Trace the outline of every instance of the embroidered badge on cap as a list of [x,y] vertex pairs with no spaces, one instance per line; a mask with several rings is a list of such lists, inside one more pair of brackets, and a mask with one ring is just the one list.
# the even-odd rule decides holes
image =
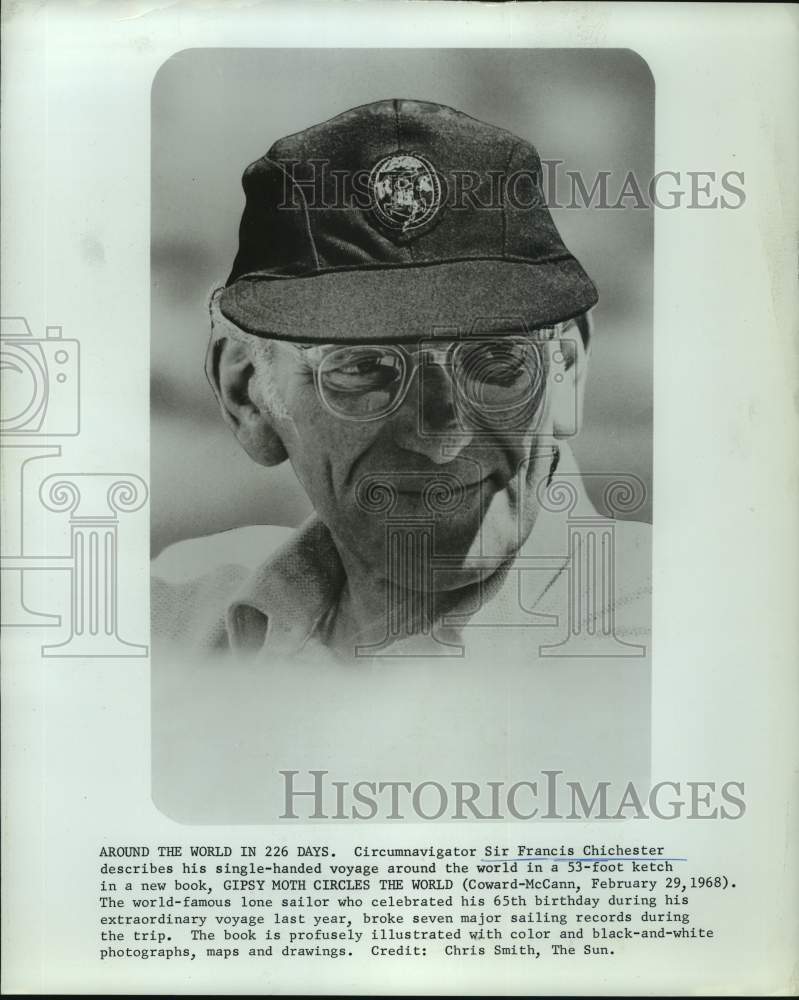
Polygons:
[[408,235],[430,224],[441,208],[441,182],[432,164],[423,157],[408,153],[397,153],[384,158],[374,165],[370,174],[369,183],[374,212],[379,222],[393,231],[398,236]]

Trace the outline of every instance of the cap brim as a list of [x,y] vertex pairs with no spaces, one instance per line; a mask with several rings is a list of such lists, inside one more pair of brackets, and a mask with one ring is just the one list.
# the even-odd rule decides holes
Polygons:
[[245,331],[258,336],[306,342],[412,341],[434,336],[436,327],[456,327],[461,335],[468,335],[476,323],[494,324],[498,320],[521,321],[529,329],[557,324],[585,312],[598,301],[597,291],[577,260],[571,256],[540,263],[500,260],[469,260],[423,265],[350,269],[287,277],[258,272],[247,274],[223,290],[219,302],[222,314]]

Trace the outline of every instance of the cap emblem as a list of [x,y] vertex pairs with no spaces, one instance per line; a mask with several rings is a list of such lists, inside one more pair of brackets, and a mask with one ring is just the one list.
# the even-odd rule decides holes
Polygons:
[[408,234],[429,224],[437,214],[441,206],[441,182],[432,164],[424,158],[415,154],[398,153],[383,158],[373,166],[369,179],[369,184],[374,212],[379,222],[399,235]]

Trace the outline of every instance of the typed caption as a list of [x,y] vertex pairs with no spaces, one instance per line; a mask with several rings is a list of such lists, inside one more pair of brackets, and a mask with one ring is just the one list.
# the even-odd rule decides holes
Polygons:
[[251,962],[333,959],[344,962],[372,959],[458,961],[490,955],[501,959],[552,962],[623,958],[636,948],[681,949],[718,936],[714,921],[719,896],[734,894],[739,885],[733,873],[706,870],[666,844],[619,845],[611,842],[573,845],[391,846],[354,846],[346,855],[325,844],[147,845],[106,845],[99,847],[97,954],[104,963],[145,960]]

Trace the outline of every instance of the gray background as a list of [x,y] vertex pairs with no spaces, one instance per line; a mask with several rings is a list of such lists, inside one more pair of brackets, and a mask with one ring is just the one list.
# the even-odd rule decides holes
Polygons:
[[[160,68],[152,88],[152,224],[151,461],[153,554],[174,541],[252,523],[298,525],[311,509],[288,464],[267,470],[251,463],[222,423],[202,368],[208,333],[206,302],[210,289],[224,281],[234,258],[243,199],[240,182],[243,167],[263,154],[275,139],[326,119],[359,104],[397,96],[445,103],[532,140],[543,159],[565,161],[560,170],[580,171],[590,183],[599,170],[611,170],[610,191],[615,199],[628,171],[634,171],[643,187],[652,175],[654,159],[654,83],[645,63],[631,50],[544,49],[508,50],[448,49],[259,49],[188,49],[173,56]],[[653,212],[629,208],[553,209],[555,221],[568,246],[593,278],[600,292],[583,430],[573,446],[582,471],[635,473],[647,484],[648,500],[634,518],[651,521]]]

